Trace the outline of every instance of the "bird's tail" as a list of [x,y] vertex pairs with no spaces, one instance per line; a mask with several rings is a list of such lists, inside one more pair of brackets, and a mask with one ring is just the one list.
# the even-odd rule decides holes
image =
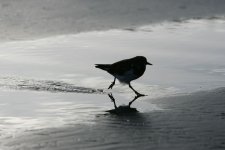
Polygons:
[[95,64],[95,67],[98,68],[102,69],[103,70],[108,71],[110,69],[110,65],[108,64]]

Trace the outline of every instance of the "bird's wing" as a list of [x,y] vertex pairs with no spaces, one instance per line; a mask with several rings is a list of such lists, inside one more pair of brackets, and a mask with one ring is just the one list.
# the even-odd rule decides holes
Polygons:
[[128,71],[132,68],[132,64],[134,64],[130,62],[130,59],[125,59],[127,60],[123,60],[115,63],[111,65],[111,67],[109,71],[108,72],[112,74],[116,74],[115,73],[119,75],[123,75],[123,74]]

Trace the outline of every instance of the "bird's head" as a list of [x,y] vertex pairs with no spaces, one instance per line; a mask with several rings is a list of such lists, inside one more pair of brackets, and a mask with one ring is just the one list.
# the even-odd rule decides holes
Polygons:
[[146,57],[142,56],[136,56],[135,59],[139,62],[146,65],[153,65],[147,61]]

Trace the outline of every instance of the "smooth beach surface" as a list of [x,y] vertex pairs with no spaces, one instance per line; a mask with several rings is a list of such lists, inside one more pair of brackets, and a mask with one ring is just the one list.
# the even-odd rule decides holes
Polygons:
[[[56,36],[34,40],[3,42],[0,46],[0,75],[0,149],[7,150],[24,150],[39,149],[43,150],[96,149],[172,149],[190,149],[202,150],[211,149],[225,149],[225,142],[225,87],[225,47],[224,43],[225,37],[225,22],[223,18],[212,18],[210,19],[195,19],[179,22],[166,22],[159,24],[121,30],[98,31],[85,33]],[[138,99],[131,105],[133,112],[123,112],[135,95],[126,85],[122,85],[117,82],[113,90],[106,90],[113,78],[105,72],[94,68],[94,63],[111,63],[126,58],[138,55],[145,55],[154,66],[148,67],[143,77],[131,83],[138,91],[147,95]],[[121,113],[113,113],[114,105],[108,95],[111,92]]]

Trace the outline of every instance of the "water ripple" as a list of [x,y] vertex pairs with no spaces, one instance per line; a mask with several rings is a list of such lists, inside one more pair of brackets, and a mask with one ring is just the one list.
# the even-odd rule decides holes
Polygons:
[[1,77],[0,80],[0,88],[16,89],[21,90],[26,90],[39,91],[58,92],[70,92],[79,93],[98,94],[102,94],[104,93],[102,89],[96,89],[92,88],[82,87],[67,83],[59,81],[49,80],[41,80],[29,79],[25,79],[10,77]]

